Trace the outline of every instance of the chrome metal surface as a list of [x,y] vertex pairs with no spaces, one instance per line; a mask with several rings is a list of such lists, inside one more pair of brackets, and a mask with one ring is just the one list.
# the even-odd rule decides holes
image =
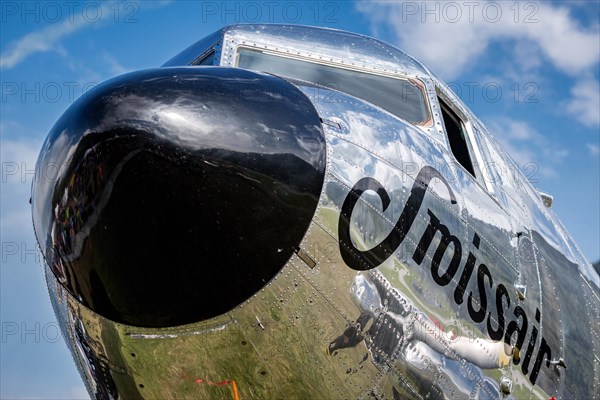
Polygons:
[[[205,98],[190,98],[176,103],[190,112],[181,116],[176,143],[186,148],[200,141],[202,148],[241,148],[244,154],[296,154],[310,173],[285,163],[248,164],[238,183],[260,180],[265,202],[277,202],[286,188],[297,207],[281,208],[275,222],[270,211],[258,213],[253,225],[282,223],[269,240],[255,239],[249,249],[280,249],[273,241],[282,236],[287,250],[259,285],[252,285],[228,309],[210,315],[199,313],[185,325],[163,324],[159,327],[121,320],[101,311],[60,274],[75,270],[67,254],[45,267],[51,297],[66,340],[91,394],[98,398],[283,398],[438,399],[473,398],[600,398],[600,279],[555,215],[482,124],[442,81],[402,51],[370,38],[339,31],[297,26],[229,26],[174,57],[167,65],[192,64],[214,50],[219,54],[214,63],[234,68],[238,47],[254,48],[327,65],[422,81],[433,118],[429,126],[416,126],[357,97],[312,83],[231,69],[191,68],[146,72],[170,83],[144,95],[163,105],[173,89],[178,95],[204,87],[222,88],[204,91]],[[227,190],[238,191],[240,202],[260,205],[243,191],[220,184],[228,158],[202,155],[200,165],[216,178],[207,212],[188,210],[190,219],[209,238],[214,231],[220,235],[207,247],[186,246],[184,254],[196,261],[217,245],[220,253],[239,248],[248,239],[220,233],[209,211],[219,208],[219,191],[227,204]],[[89,106],[81,103],[58,122],[39,159],[74,160],[97,147],[76,148],[94,130],[78,129],[77,137],[68,126],[90,120]],[[56,236],[51,229],[57,218],[51,206],[70,198],[66,183],[55,188],[34,188],[34,221],[39,242],[47,259]],[[439,98],[462,120],[471,146],[475,177],[456,161],[447,139]],[[174,128],[163,118],[137,117],[146,110],[139,101],[118,109],[110,124],[125,121],[141,131],[170,138]],[[209,302],[225,301],[219,296],[223,287],[232,292],[247,283],[238,281],[234,287],[223,286],[223,278],[240,276],[234,255],[221,261],[216,259],[197,276],[215,287]],[[255,108],[262,97],[256,93],[272,84],[286,91],[273,94],[267,108]],[[204,134],[208,128],[250,136],[252,145],[236,136]],[[248,85],[240,99],[227,89],[229,81]],[[106,93],[128,86],[132,76],[108,84]],[[210,124],[198,118],[204,104],[211,110]],[[260,130],[246,129],[264,120],[267,147]],[[171,179],[164,168],[152,173],[167,183]],[[203,199],[202,194],[189,190],[189,199]],[[246,170],[265,172],[260,177],[246,175]],[[58,174],[68,180],[73,167]],[[275,129],[283,147],[272,140]],[[230,217],[225,228],[239,225]],[[179,315],[181,310],[171,308],[168,315]],[[295,233],[287,239],[284,226]],[[160,187],[151,186],[160,200]],[[223,271],[217,279],[211,269]],[[263,182],[280,182],[271,188]],[[83,236],[80,246],[90,242]]]

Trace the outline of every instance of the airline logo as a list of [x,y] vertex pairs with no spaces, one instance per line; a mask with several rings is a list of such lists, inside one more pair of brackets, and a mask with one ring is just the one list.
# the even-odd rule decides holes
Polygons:
[[[529,382],[535,384],[542,364],[545,360],[546,368],[550,366],[552,350],[543,336],[536,354],[533,358],[534,349],[538,338],[538,329],[517,301],[511,297],[509,291],[503,283],[494,284],[494,278],[487,265],[477,262],[476,256],[470,250],[461,269],[463,244],[433,212],[428,208],[429,222],[412,256],[412,260],[418,265],[422,267],[427,252],[433,242],[434,237],[439,233],[441,237],[429,266],[432,278],[439,287],[448,287],[451,291],[454,284],[453,295],[454,302],[459,306],[465,301],[466,289],[471,279],[476,279],[478,293],[469,292],[466,300],[469,317],[475,323],[486,321],[487,333],[490,339],[494,341],[504,340],[509,346],[514,335],[516,335],[512,359],[515,365],[521,364],[521,370],[524,375],[529,375]],[[409,232],[419,212],[431,180],[435,178],[444,184],[449,193],[451,204],[456,204],[456,197],[444,177],[433,167],[425,166],[419,172],[412,187],[409,197],[392,231],[376,246],[368,250],[361,251],[355,247],[350,236],[351,216],[353,210],[363,193],[369,190],[377,193],[385,211],[390,203],[390,197],[381,183],[370,177],[364,177],[356,183],[345,198],[339,217],[338,233],[340,252],[345,263],[354,270],[365,271],[378,267],[396,251]],[[447,252],[451,252],[452,258],[447,266],[441,266],[443,258]],[[480,237],[475,233],[471,244],[478,250],[480,245]],[[527,348],[523,359],[520,355],[529,333]],[[540,311],[536,307],[535,320],[539,326],[540,320]],[[488,305],[488,290],[496,295]],[[531,358],[535,360],[531,369]]]

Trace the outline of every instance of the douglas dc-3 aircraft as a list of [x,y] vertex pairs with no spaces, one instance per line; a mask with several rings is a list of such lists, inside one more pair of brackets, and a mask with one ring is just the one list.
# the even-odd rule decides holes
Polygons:
[[498,399],[600,399],[600,283],[597,275],[551,209],[552,197],[536,191],[482,124],[442,81],[409,55],[376,39],[336,30],[286,25],[235,25],[224,28],[190,46],[162,67],[129,73],[107,81],[75,102],[52,128],[42,148],[32,192],[33,224],[45,262],[50,296],[65,339],[91,396],[98,399],[173,398],[255,399]]

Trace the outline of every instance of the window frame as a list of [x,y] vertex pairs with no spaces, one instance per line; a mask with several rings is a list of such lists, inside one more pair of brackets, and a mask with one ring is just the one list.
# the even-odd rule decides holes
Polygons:
[[335,68],[355,72],[373,75],[379,77],[389,78],[407,81],[421,91],[429,117],[427,120],[420,122],[411,122],[389,111],[386,111],[398,118],[400,118],[410,123],[411,125],[422,128],[431,128],[434,124],[433,109],[431,104],[431,100],[428,94],[426,85],[422,80],[417,77],[398,74],[398,73],[366,68],[329,61],[322,59],[317,59],[289,53],[284,53],[279,51],[246,45],[237,45],[234,51],[234,57],[232,66],[238,68],[239,62],[240,50],[248,50],[282,58]]
[[[189,66],[213,66],[217,55],[216,50],[211,45],[211,47],[202,53],[198,56],[192,61],[190,62]],[[211,57],[212,56],[213,58],[210,64],[203,64],[204,61]]]
[[[494,195],[494,189],[489,178],[489,174],[486,170],[483,157],[474,134],[474,129],[477,129],[466,115],[454,105],[454,104],[436,85],[436,96],[440,112],[439,116],[444,129],[444,134],[449,153],[451,154],[456,164],[469,176],[490,195]],[[462,127],[465,134],[465,141],[467,146],[467,150],[473,169],[473,174],[464,167],[459,161],[452,150],[447,130],[443,116],[445,107],[452,111],[458,119]]]

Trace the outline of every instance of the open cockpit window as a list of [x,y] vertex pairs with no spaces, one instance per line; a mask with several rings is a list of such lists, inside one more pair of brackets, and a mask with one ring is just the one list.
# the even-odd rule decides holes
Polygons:
[[467,131],[465,125],[455,112],[439,98],[440,105],[444,123],[449,143],[453,154],[456,159],[473,177],[477,178],[471,157],[470,145]]
[[309,82],[343,92],[366,101],[416,125],[426,125],[430,123],[431,118],[427,101],[421,82],[407,79],[381,75],[345,68],[341,66],[325,65],[314,62],[287,57],[276,53],[243,48],[238,48],[236,67],[264,72]]

